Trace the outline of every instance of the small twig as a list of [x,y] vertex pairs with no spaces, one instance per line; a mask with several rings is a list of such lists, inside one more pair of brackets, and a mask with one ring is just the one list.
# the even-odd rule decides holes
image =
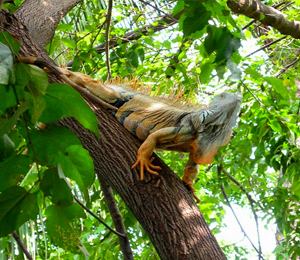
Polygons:
[[119,236],[124,237],[128,237],[124,234],[120,233],[117,231],[113,229],[108,225],[101,219],[96,215],[82,203],[81,202],[78,198],[74,196],[75,201],[84,209],[91,215],[106,227],[112,232]]
[[295,3],[294,1],[290,1],[292,2],[285,3],[287,4],[280,9],[278,10],[281,11],[282,11],[291,5]]
[[268,111],[264,105],[264,104],[261,103],[261,102],[254,94],[247,86],[243,81],[241,82],[242,84],[253,97],[258,103],[260,106]]
[[[225,190],[223,184],[220,184],[220,187],[223,195],[225,199],[227,204],[231,210],[241,230],[244,235],[248,240],[254,249],[259,255],[259,259],[264,259],[261,252],[261,249],[257,249],[256,247],[251,240],[243,228],[229,200]],[[222,165],[217,165],[219,166],[217,168],[219,179],[223,168]]]
[[[175,69],[175,64],[178,64],[179,62],[179,58],[178,58],[182,51],[185,46],[185,43],[189,42],[193,42],[193,41],[189,39],[186,36],[182,41],[180,46],[177,51],[176,54],[173,55],[169,60],[169,64],[167,68],[171,68],[174,72],[176,68]],[[171,76],[167,76],[167,78],[169,77]],[[173,61],[174,63],[171,62]]]
[[252,197],[246,190],[243,186],[242,183],[241,183],[236,179],[228,172],[223,168],[222,167],[222,172],[233,182],[237,185],[237,187],[241,189],[247,197],[250,203],[253,203],[258,204],[261,209],[263,209],[263,207],[256,201],[252,198]]
[[278,7],[279,7],[286,4],[286,1],[282,1],[282,2],[275,4],[272,5],[273,8],[278,9]]
[[260,51],[265,49],[274,44],[286,38],[288,36],[284,36],[280,38],[269,43],[258,49],[247,55],[245,56],[248,57]]
[[29,252],[23,243],[20,238],[14,230],[12,233],[12,235],[13,237],[21,249],[29,260],[32,260],[33,259]]
[[108,79],[111,79],[112,77],[110,65],[109,47],[109,41],[110,43],[109,37],[110,31],[109,33],[111,21],[112,10],[113,4],[113,0],[109,0],[108,11],[107,15],[107,19],[106,24],[107,24],[106,31],[106,43],[105,47],[106,57],[106,62],[108,74]]
[[242,26],[242,30],[245,30],[246,29],[254,23],[256,22],[256,20],[252,20],[252,21],[248,23],[248,24],[243,27]]
[[150,3],[143,0],[138,0],[141,2],[145,4],[146,5],[148,5],[157,11],[160,12],[165,15],[171,18],[172,20],[173,18],[176,23],[176,19],[169,14],[164,11],[159,9],[159,8],[155,6]]
[[300,60],[300,58],[295,58],[293,61],[279,71],[275,76],[276,77],[278,77],[288,70],[290,68],[297,64]]
[[[154,33],[162,30],[175,24],[174,18],[177,22],[183,12],[184,11],[182,11],[177,14],[171,19],[170,20],[169,16],[165,16],[155,22],[156,25],[146,25],[138,30],[133,31],[129,32],[124,35],[125,40],[122,40],[121,44],[125,42],[129,42],[131,41],[140,39],[143,35],[149,35],[149,33]],[[103,53],[105,50],[105,43],[103,43],[95,47],[95,49],[97,53]],[[110,47],[111,49],[116,47],[120,43],[116,40],[120,38],[112,38],[110,41]]]

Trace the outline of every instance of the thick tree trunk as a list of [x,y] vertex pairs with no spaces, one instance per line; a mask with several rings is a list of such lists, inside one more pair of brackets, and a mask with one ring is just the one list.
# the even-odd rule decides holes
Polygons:
[[[192,195],[185,187],[180,179],[160,160],[156,158],[155,163],[163,168],[159,177],[146,174],[145,181],[140,181],[138,170],[131,170],[131,166],[134,162],[139,144],[107,111],[90,103],[89,104],[95,111],[99,121],[99,130],[101,137],[100,141],[91,133],[83,128],[73,119],[64,119],[59,123],[68,127],[78,135],[84,146],[90,153],[94,160],[97,175],[119,193],[121,197],[130,208],[147,233],[155,247],[161,259],[217,260],[226,258],[217,243],[193,199]],[[21,54],[41,57],[50,61],[48,56],[33,44],[29,38],[27,29],[12,15],[0,9],[0,31],[5,30],[21,41]],[[53,75],[49,74],[51,82],[60,82]]]
[[24,24],[25,24],[28,30],[31,38],[35,43],[36,45],[45,50],[46,46],[52,39],[54,35],[56,27],[63,17],[76,5],[83,0],[63,0],[65,1],[57,0],[26,0],[18,9],[15,14],[20,20]]

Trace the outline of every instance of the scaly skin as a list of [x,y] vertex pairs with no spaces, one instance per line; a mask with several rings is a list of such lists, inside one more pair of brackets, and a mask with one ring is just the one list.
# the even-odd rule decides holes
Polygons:
[[[62,73],[78,85],[87,89],[93,94],[111,105],[117,107],[117,111],[111,111],[120,123],[129,131],[143,142],[138,150],[137,159],[132,168],[140,167],[140,177],[143,181],[145,172],[155,175],[159,175],[160,167],[152,164],[154,158],[152,154],[155,148],[174,151],[189,153],[189,159],[186,165],[184,172],[183,180],[194,194],[193,181],[197,177],[198,170],[198,165],[206,164],[210,164],[219,147],[226,145],[230,141],[232,129],[234,126],[240,109],[241,97],[239,94],[234,94],[222,93],[214,98],[207,108],[198,108],[177,104],[170,100],[150,96],[136,92],[124,85],[114,84],[103,84],[84,74],[72,72],[65,69],[60,69]],[[200,201],[198,197],[194,193],[195,200]]]

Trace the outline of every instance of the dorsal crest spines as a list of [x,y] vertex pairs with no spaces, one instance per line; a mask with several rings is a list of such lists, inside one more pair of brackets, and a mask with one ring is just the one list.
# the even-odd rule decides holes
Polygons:
[[101,84],[108,85],[114,85],[124,89],[131,92],[133,91],[140,94],[152,97],[154,100],[169,104],[171,106],[179,108],[183,108],[185,110],[193,110],[198,109],[204,106],[196,102],[192,94],[192,90],[187,88],[180,84],[167,87],[166,85],[162,83],[154,89],[153,84],[150,83],[148,84],[141,81],[140,78],[134,77],[116,77]]

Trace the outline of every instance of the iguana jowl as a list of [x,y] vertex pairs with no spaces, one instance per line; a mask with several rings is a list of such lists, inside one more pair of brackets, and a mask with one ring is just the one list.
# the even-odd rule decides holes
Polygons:
[[[206,164],[210,164],[219,147],[226,145],[231,140],[231,134],[240,110],[241,100],[241,95],[234,93],[223,93],[215,97],[207,107],[201,108],[180,105],[175,102],[161,98],[152,97],[132,90],[129,87],[115,84],[103,84],[84,74],[72,72],[65,69],[60,69],[62,73],[77,84],[87,89],[101,99],[117,108],[117,110],[113,112],[118,121],[130,132],[143,142],[138,150],[137,159],[132,168],[140,167],[140,178],[143,179],[145,170],[150,173],[156,175],[161,168],[152,164],[153,159],[152,154],[155,148],[174,151],[189,153],[189,159],[185,167],[184,172],[183,180],[190,188],[194,193],[193,182],[198,172],[198,165]],[[199,199],[194,195],[197,200]]]

